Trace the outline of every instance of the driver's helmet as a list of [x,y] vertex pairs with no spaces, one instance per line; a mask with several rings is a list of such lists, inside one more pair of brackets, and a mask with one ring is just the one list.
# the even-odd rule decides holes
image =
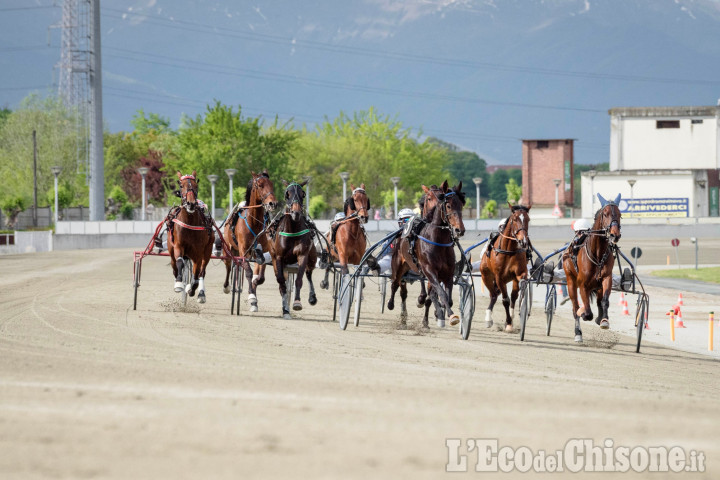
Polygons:
[[407,222],[410,217],[414,216],[414,212],[409,208],[404,208],[399,211],[398,216],[398,221],[399,225],[401,225]]
[[504,229],[507,219],[508,218],[504,218],[499,221],[498,226],[497,228],[498,232],[502,232]]
[[573,225],[573,230],[576,232],[587,230],[589,230],[592,228],[592,224],[589,219],[583,218],[579,218],[581,219],[576,220]]
[[338,212],[334,217],[334,221],[336,222],[342,220],[346,217],[344,212]]

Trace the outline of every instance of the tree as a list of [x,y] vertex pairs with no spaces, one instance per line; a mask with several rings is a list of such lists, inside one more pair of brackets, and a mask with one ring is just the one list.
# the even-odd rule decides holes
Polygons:
[[[447,168],[449,172],[455,180],[463,182],[463,185],[469,187],[474,185],[473,178],[481,177],[483,185],[488,185],[489,175],[486,170],[487,166],[486,161],[478,156],[475,152],[465,151],[460,150],[456,145],[431,137],[429,141],[448,151],[448,161]],[[484,191],[481,188],[481,197]]]
[[519,201],[522,195],[522,187],[519,186],[517,182],[514,178],[510,178],[505,186],[506,188],[507,201],[514,205]]
[[505,185],[508,183],[509,177],[508,171],[503,169],[498,169],[490,176],[489,185],[489,197],[497,202],[501,204],[505,202],[507,198],[507,191]]

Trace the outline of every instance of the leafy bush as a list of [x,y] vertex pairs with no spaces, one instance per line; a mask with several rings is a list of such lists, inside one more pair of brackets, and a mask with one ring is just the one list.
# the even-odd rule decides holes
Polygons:
[[484,218],[493,218],[497,215],[498,211],[497,206],[497,202],[491,199],[486,202],[482,210],[481,217]]
[[309,207],[309,214],[311,218],[318,218],[328,209],[328,205],[323,195],[314,195],[310,198]]

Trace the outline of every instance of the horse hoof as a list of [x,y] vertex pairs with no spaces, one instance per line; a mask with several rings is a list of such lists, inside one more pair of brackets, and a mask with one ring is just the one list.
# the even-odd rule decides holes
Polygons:
[[600,323],[600,328],[603,329],[609,329],[609,323],[607,319],[603,319]]
[[505,332],[508,333],[513,333],[513,326],[511,325],[506,325],[505,328]]
[[579,307],[576,313],[577,316],[580,317],[584,315],[585,311],[585,310],[584,306],[580,306],[582,307]]
[[493,321],[491,320],[486,322],[486,328],[491,328],[493,325]]
[[387,306],[388,310],[393,310],[394,308],[394,303],[392,302],[388,302]]
[[228,294],[229,294],[231,290],[230,286],[227,286],[223,288],[223,293]]
[[183,282],[175,282],[174,289],[174,291],[178,293],[182,292],[184,287],[182,283]]
[[450,325],[453,326],[457,325],[460,321],[460,319],[459,315],[455,314],[453,314],[450,318]]
[[198,295],[197,302],[201,304],[207,303],[206,302],[206,297],[203,291]]
[[313,295],[314,296],[309,297],[308,301],[311,306],[313,306],[317,304],[317,297]]
[[186,286],[185,284],[185,289],[186,293],[190,293],[192,289],[192,284],[187,284]]
[[437,319],[437,326],[441,328],[445,328],[445,320],[443,319]]
[[258,306],[256,305],[251,305],[249,309],[250,312],[258,312]]
[[575,335],[574,341],[577,343],[581,343],[583,342],[582,335]]
[[323,289],[327,290],[329,285],[327,281],[323,280],[320,283],[320,288]]
[[293,306],[293,310],[298,311],[302,310],[302,305],[300,301],[294,301]]
[[287,320],[291,320],[292,318],[290,314],[291,313],[284,313],[283,315],[283,319]]

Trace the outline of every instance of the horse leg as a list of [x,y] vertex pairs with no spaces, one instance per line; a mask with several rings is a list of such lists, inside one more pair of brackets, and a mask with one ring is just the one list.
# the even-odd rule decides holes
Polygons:
[[503,306],[505,310],[506,315],[506,319],[505,332],[509,333],[513,333],[512,318],[510,312],[510,298],[507,292],[507,286],[502,283],[498,286],[502,295],[502,300]]
[[298,271],[295,280],[295,292],[293,304],[293,310],[298,311],[302,310],[302,305],[300,296],[300,292],[302,287],[303,281],[303,275],[304,275],[308,259],[308,255],[307,254],[303,255],[298,255]]
[[611,292],[612,280],[612,275],[609,275],[603,279],[602,298],[598,292],[598,297],[603,299],[600,301],[601,307],[599,310],[598,318],[598,322],[601,329],[609,329],[609,318],[608,320],[609,312],[609,297]]
[[[201,263],[200,268],[196,268],[196,276],[198,284],[198,297],[197,302],[203,304],[206,302],[205,288],[204,279],[206,272],[206,267],[209,259],[209,255],[207,261],[204,257]],[[212,243],[209,244],[212,245]]]
[[421,281],[421,292],[417,299],[417,307],[419,308],[425,305],[428,294],[426,290],[425,284],[425,280],[421,278],[420,283]]
[[309,286],[309,292],[308,303],[312,306],[317,305],[317,299],[313,281],[312,282],[312,277],[313,269],[308,268],[305,273]]
[[482,273],[481,280],[485,285],[487,290],[490,297],[490,301],[486,311],[485,319],[486,323],[486,328],[491,328],[493,324],[492,315],[492,311],[496,302],[498,297],[498,293],[497,288],[494,281],[491,277],[491,272],[487,271]]
[[[421,298],[424,295],[425,298],[422,305],[417,306],[424,306],[423,327],[425,328],[429,328],[429,311],[430,307],[434,302],[435,295],[433,291],[432,284],[428,284],[427,292],[421,294]],[[437,318],[437,307],[435,313]],[[438,319],[438,327],[439,325],[439,321]],[[418,302],[420,299],[418,297]]]
[[330,268],[326,268],[324,277],[321,281],[320,284],[320,288],[327,290],[329,286],[329,278]]
[[[582,332],[580,322],[577,294],[576,278],[571,275],[567,275],[567,285],[568,295],[570,298],[572,306],[572,311],[575,323],[575,334],[574,341],[578,343],[583,343]],[[566,268],[566,273],[569,270]]]
[[275,266],[276,279],[278,283],[279,289],[280,294],[282,299],[282,314],[284,319],[291,319],[288,300],[287,296],[287,292],[286,281],[284,275],[284,266],[282,260],[276,256],[274,267]]
[[584,305],[578,309],[578,315],[582,317],[584,321],[589,321],[593,319],[593,315],[592,310],[590,306],[590,290],[583,285],[580,289],[580,296]]
[[185,287],[182,282],[183,278],[183,273],[185,266],[183,257],[177,257],[175,260],[175,266],[174,270],[175,278],[175,282],[174,291],[178,293],[183,291]]
[[[401,316],[400,314],[401,321],[401,325],[407,325],[407,316],[408,314],[406,305],[407,293],[407,286],[405,281],[401,281],[400,284],[401,309]],[[428,326],[425,324],[426,328]]]
[[230,293],[231,290],[230,285],[230,277],[232,265],[231,261],[228,259],[224,260],[224,261],[226,268],[226,276],[225,281],[223,285],[223,292],[226,294]]
[[186,291],[190,297],[194,296],[198,288],[199,284],[199,274],[202,266],[201,261],[193,263],[193,272],[192,278],[190,284],[185,287]]
[[514,320],[514,313],[516,301],[519,296],[519,283],[517,278],[513,279],[512,290],[510,296],[510,314],[511,320]]
[[248,302],[250,306],[250,312],[257,312],[258,310],[256,292],[255,283],[253,280],[254,277],[253,272],[253,268],[249,262],[243,262],[242,269],[243,267],[243,274],[244,274],[248,284]]

